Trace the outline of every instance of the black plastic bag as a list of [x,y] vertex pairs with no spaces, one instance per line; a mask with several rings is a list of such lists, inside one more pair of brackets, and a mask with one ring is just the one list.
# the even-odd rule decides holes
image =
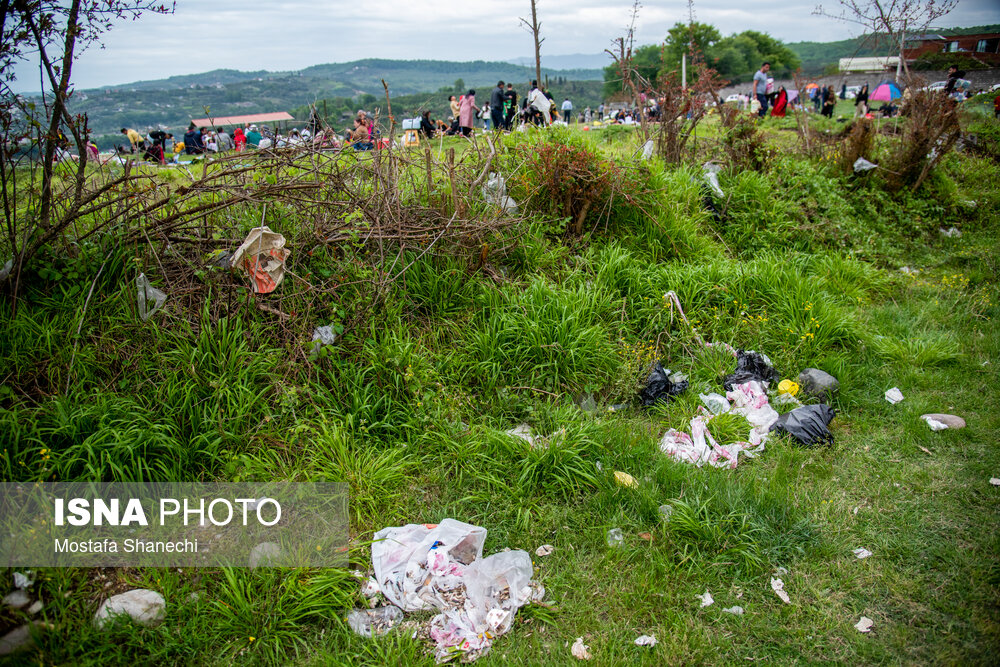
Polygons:
[[818,404],[800,407],[782,415],[778,419],[771,427],[769,431],[776,431],[789,434],[801,443],[808,446],[819,444],[833,444],[834,437],[827,427],[837,413],[827,404]]
[[724,378],[724,388],[728,391],[732,390],[735,385],[740,385],[750,381],[767,382],[776,382],[780,377],[775,370],[761,354],[737,349],[737,370]]
[[647,381],[647,385],[640,394],[644,406],[650,406],[659,401],[668,401],[688,388],[689,382],[685,380],[675,383],[670,380],[671,371],[665,368],[657,361]]

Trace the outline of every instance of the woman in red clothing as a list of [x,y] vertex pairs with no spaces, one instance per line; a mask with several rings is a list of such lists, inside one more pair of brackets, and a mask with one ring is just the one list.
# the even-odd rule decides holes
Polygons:
[[784,86],[781,86],[774,101],[771,113],[772,117],[785,117],[786,113],[788,98],[787,92]]
[[246,138],[242,128],[236,128],[234,132],[233,140],[236,152],[242,152],[245,148],[246,142]]

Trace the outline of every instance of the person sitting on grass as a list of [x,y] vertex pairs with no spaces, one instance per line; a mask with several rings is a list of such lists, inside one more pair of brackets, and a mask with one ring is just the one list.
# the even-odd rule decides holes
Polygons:
[[251,125],[245,135],[246,144],[254,148],[258,147],[263,137],[258,130],[257,125]]
[[185,154],[196,155],[204,153],[205,148],[202,142],[202,138],[201,134],[192,122],[184,136],[184,150]]
[[429,139],[434,137],[436,131],[435,123],[430,117],[430,111],[426,109],[421,116],[419,132]]
[[356,151],[368,151],[373,150],[374,146],[371,140],[371,131],[362,117],[355,117],[353,124],[353,128],[348,134],[348,142],[351,143]]

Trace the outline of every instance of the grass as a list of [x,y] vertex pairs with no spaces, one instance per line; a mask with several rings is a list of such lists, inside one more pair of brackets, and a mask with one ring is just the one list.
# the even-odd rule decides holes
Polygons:
[[[642,186],[632,202],[615,202],[605,223],[578,240],[552,234],[552,223],[527,210],[524,221],[498,239],[489,277],[458,251],[403,257],[411,268],[377,308],[358,286],[311,295],[293,279],[281,286],[282,309],[297,313],[285,330],[209,273],[210,298],[193,306],[174,294],[163,313],[144,325],[135,316],[131,248],[108,268],[85,315],[80,292],[59,279],[35,280],[16,312],[0,301],[0,460],[5,480],[296,480],[348,482],[351,490],[351,566],[368,569],[368,540],[381,527],[454,518],[487,527],[486,553],[553,544],[553,554],[533,561],[553,607],[528,606],[481,664],[575,664],[568,646],[582,636],[599,664],[872,663],[994,663],[1000,645],[998,504],[989,477],[1000,476],[998,382],[997,211],[1000,169],[985,157],[952,155],[924,192],[888,198],[877,183],[844,176],[815,156],[783,155],[764,173],[723,171],[722,220],[705,211],[699,169],[627,162],[638,146],[632,133],[578,132],[575,140],[620,160]],[[58,627],[10,664],[433,664],[422,643],[401,631],[373,641],[353,635],[343,617],[361,602],[356,579],[342,570],[40,570],[32,594],[47,605],[40,616]],[[809,366],[827,370],[841,381],[831,447],[803,448],[783,436],[733,471],[675,464],[658,452],[658,441],[667,427],[683,428],[698,411],[698,393],[719,392],[733,358],[698,345],[692,326],[702,338],[767,353],[784,379]],[[94,629],[89,620],[107,591],[151,587],[167,598],[167,621],[155,628]],[[352,284],[373,270],[356,247],[294,259],[312,280]],[[691,388],[670,404],[644,412],[634,398],[655,359],[689,377]],[[351,322],[328,354],[310,359],[307,347],[314,325]],[[965,430],[932,432],[918,416],[945,411],[966,418]],[[718,418],[719,440],[735,440],[747,427],[737,418]],[[522,422],[546,440],[539,448],[504,433]],[[764,123],[771,141],[787,144],[787,120]],[[792,604],[784,605],[769,588],[772,575],[782,577]],[[23,613],[3,608],[0,626],[23,623]],[[141,266],[156,284],[158,267],[135,248]],[[278,221],[288,237],[309,236],[292,221]],[[867,636],[852,627],[863,614],[876,622]],[[907,398],[891,406],[882,394],[895,385]],[[676,291],[691,325],[663,297]],[[962,238],[942,238],[938,226],[961,226]],[[616,470],[634,476],[637,489],[616,483]],[[656,634],[655,648],[634,646],[640,634]],[[625,534],[621,547],[607,546],[611,527]],[[697,597],[708,590],[717,602],[703,609]],[[72,260],[51,258],[61,277]],[[517,197],[517,167],[511,163],[510,190]],[[585,394],[595,399],[596,411],[579,407]],[[860,546],[874,553],[861,561],[850,552]],[[736,604],[747,610],[741,617],[721,612]]]

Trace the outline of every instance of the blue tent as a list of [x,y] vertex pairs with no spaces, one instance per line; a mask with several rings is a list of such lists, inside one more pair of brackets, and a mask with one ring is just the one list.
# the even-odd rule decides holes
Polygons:
[[869,101],[882,101],[889,102],[902,97],[902,93],[896,83],[891,81],[882,81],[869,96]]

